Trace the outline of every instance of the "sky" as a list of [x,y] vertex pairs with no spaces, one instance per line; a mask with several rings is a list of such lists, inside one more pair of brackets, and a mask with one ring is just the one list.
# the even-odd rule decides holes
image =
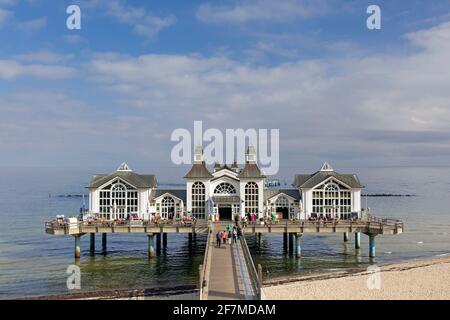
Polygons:
[[[5,167],[36,166],[92,167],[108,173],[125,161],[134,169],[156,174],[168,180],[180,179],[187,168],[173,165],[170,155],[175,143],[170,140],[171,133],[178,128],[193,130],[194,120],[202,120],[204,129],[280,129],[280,175],[285,177],[317,169],[327,160],[339,171],[376,166],[447,166],[450,159],[450,0],[422,1],[304,0],[152,1],[98,0],[75,1],[25,0],[0,0],[0,165]],[[366,26],[367,6],[377,4],[382,12],[382,30],[369,30]],[[68,30],[66,8],[74,3],[81,8],[81,30]]]

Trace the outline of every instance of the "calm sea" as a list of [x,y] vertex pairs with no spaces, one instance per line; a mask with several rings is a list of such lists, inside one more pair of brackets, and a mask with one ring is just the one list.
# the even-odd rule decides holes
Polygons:
[[[69,293],[66,286],[67,267],[73,263],[73,237],[60,237],[45,235],[43,222],[57,215],[78,211],[81,205],[81,198],[57,197],[61,195],[86,193],[84,187],[91,172],[79,169],[9,169],[3,172],[0,182],[0,298],[6,299],[27,296]],[[356,170],[368,193],[414,194],[416,197],[382,198],[368,198],[368,204],[372,212],[380,216],[400,218],[405,221],[405,233],[401,235],[377,237],[377,263],[395,262],[410,259],[450,255],[450,168],[370,168]],[[108,238],[108,249],[106,254],[101,251],[100,237],[97,235],[97,251],[93,256],[89,252],[89,237],[82,237],[82,257],[78,263],[82,272],[81,283],[82,291],[159,287],[167,287],[184,284],[196,284],[198,265],[202,262],[206,236],[199,235],[193,245],[189,248],[186,235],[169,235],[168,247],[155,259],[147,259],[147,240],[145,235],[112,234]],[[300,260],[289,258],[283,250],[282,235],[263,235],[261,246],[256,246],[254,237],[249,236],[248,240],[256,263],[261,263],[267,277],[271,278],[289,274],[298,274],[365,267],[371,263],[368,257],[368,238],[362,234],[362,248],[357,256],[353,250],[353,238],[347,245],[342,242],[342,234],[332,235],[321,235],[305,234],[302,238],[302,250],[303,256]]]

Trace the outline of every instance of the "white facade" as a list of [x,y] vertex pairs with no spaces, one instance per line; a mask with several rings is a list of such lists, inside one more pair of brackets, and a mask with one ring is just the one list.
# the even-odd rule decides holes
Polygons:
[[356,175],[352,175],[348,174],[344,175],[335,172],[333,168],[327,163],[322,166],[321,170],[310,176],[301,175],[300,180],[304,180],[302,184],[296,185],[301,193],[301,197],[303,201],[303,207],[300,211],[300,219],[319,218],[340,219],[361,218],[361,190],[362,188]]
[[[263,217],[264,205],[264,183],[265,177],[260,173],[258,168],[251,176],[242,177],[242,174],[248,171],[245,166],[241,171],[235,163],[230,166],[216,164],[214,172],[210,173],[205,165],[203,157],[203,152],[201,148],[196,148],[194,156],[194,166],[186,176],[187,211],[191,212],[197,219],[206,219],[211,215],[217,220],[231,220],[237,215],[243,216],[247,213],[254,213],[259,217]],[[256,165],[254,150],[250,147],[247,153],[247,166],[254,168]],[[194,186],[198,186],[201,183],[204,187],[204,194],[194,194]],[[198,201],[199,197],[203,200],[203,205]]]
[[277,190],[265,188],[265,177],[256,165],[256,155],[253,148],[249,146],[246,156],[247,162],[241,170],[235,163],[230,166],[216,164],[213,173],[206,168],[201,147],[195,150],[194,165],[186,176],[186,190],[160,190],[157,185],[155,176],[135,174],[125,163],[113,174],[94,176],[89,187],[89,212],[107,219],[126,219],[134,215],[147,221],[153,215],[157,214],[164,219],[178,219],[185,213],[200,219],[231,220],[238,214],[242,217],[253,212],[258,218],[275,216],[280,219],[291,219],[330,218],[349,219],[361,216],[361,186],[356,176],[336,173],[326,162],[319,171],[310,175],[296,175],[294,185],[295,189]]

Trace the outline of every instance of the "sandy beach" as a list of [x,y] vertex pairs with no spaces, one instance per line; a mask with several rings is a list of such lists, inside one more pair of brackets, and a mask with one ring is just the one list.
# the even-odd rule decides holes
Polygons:
[[269,285],[264,288],[267,299],[296,300],[393,300],[397,299],[408,300],[431,299],[446,300],[450,299],[450,257],[416,261],[380,266],[380,272],[360,272],[351,274],[345,273],[336,273],[299,278],[297,281],[289,283]]

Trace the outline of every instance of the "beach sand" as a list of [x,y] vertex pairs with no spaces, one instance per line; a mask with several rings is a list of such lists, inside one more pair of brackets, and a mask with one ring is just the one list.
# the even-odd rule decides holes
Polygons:
[[408,300],[429,299],[450,300],[450,258],[436,258],[434,259],[408,262],[383,266],[380,266],[379,281],[377,279],[377,273],[369,272],[361,272],[352,274],[344,273],[339,273],[300,278],[299,281],[277,285],[269,285],[264,288],[266,299],[291,300],[393,300],[397,299]]

